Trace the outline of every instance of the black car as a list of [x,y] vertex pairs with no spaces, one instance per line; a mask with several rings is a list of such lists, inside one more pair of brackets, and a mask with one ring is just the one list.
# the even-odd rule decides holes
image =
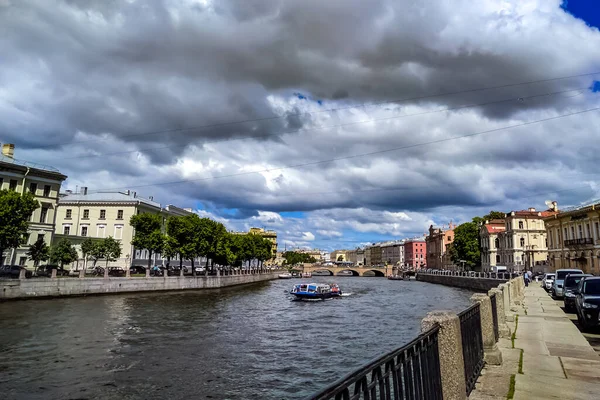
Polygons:
[[576,302],[576,296],[574,292],[582,278],[594,276],[589,274],[570,274],[565,277],[564,283],[564,307],[566,312],[574,311]]
[[[10,278],[17,279],[19,278],[21,269],[25,269],[24,268],[23,266],[15,265],[2,265],[4,266],[0,266],[0,278]],[[26,270],[25,275],[26,278],[31,278],[32,276],[32,271]]]
[[574,292],[576,296],[576,308],[578,321],[582,330],[585,330],[599,325],[600,292],[600,277],[583,277]]
[[122,277],[126,276],[126,271],[121,267],[109,267],[108,270],[108,275],[114,277]]
[[134,265],[130,267],[130,273],[133,274],[145,274],[146,272],[146,267],[138,265]]
[[38,268],[36,274],[37,276],[44,277],[50,277],[52,273],[52,269],[56,269],[57,271],[57,276],[69,276],[69,271],[63,268],[58,265],[43,265],[39,267]]
[[183,274],[186,275],[191,272],[187,266],[180,267],[179,265],[174,265],[176,266],[168,266],[167,269],[167,275],[170,276],[179,276],[181,272],[181,270],[183,267]]

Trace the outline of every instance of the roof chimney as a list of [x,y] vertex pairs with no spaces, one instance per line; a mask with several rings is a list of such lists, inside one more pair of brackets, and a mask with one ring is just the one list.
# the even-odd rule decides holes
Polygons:
[[137,193],[135,192],[136,191],[132,192],[133,197],[136,198],[137,197]]
[[558,206],[557,201],[552,201],[552,210],[556,212],[558,212]]
[[14,156],[14,151],[15,145],[6,143],[7,144],[3,144],[2,149],[2,155],[7,156],[5,157],[13,158]]
[[532,207],[531,206],[528,210],[532,212],[535,212],[536,210],[536,209]]
[[87,195],[88,189],[88,187],[81,187],[81,191],[83,195]]
[[128,195],[129,196],[131,192],[130,192],[129,188],[127,191],[126,189],[126,195]]

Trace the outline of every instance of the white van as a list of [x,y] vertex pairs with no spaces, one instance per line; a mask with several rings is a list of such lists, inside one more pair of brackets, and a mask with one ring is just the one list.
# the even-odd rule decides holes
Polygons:
[[492,272],[497,273],[504,273],[508,271],[507,267],[505,266],[493,266],[492,268]]

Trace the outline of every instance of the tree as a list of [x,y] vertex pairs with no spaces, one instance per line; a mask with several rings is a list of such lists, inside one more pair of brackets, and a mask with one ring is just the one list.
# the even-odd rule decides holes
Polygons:
[[97,261],[104,258],[105,256],[105,250],[103,241],[93,241],[91,246],[88,250],[88,256],[92,261],[93,259],[93,267],[97,267],[96,266]]
[[120,257],[122,251],[120,242],[111,236],[107,238],[103,239],[102,244],[104,255],[105,260],[106,258],[106,269],[110,261],[114,261]]
[[33,195],[28,192],[22,195],[14,191],[8,190],[0,190],[0,264],[2,256],[6,250],[20,247],[25,241],[29,225],[28,223],[32,214],[39,206],[39,204]]
[[148,269],[150,269],[152,265],[152,255],[155,253],[159,253],[162,251],[164,243],[164,236],[162,232],[162,218],[159,214],[145,213],[133,215],[130,220],[130,224],[135,230],[135,234],[132,243],[137,249],[144,249],[148,251]]
[[450,254],[454,263],[460,265],[463,260],[467,268],[471,269],[480,264],[479,230],[475,217],[473,222],[463,223],[454,229],[454,240],[450,249]]
[[51,261],[60,264],[61,268],[66,264],[70,264],[78,259],[78,254],[76,250],[68,239],[62,239],[51,249],[51,253],[50,257]]
[[87,262],[96,245],[94,241],[90,238],[87,238],[82,242],[80,246],[84,261],[84,271],[86,270],[87,266]]
[[294,265],[302,263],[312,263],[316,262],[316,259],[308,254],[304,253],[290,251],[283,253],[284,260],[284,265]]
[[49,259],[50,251],[49,247],[41,236],[34,244],[30,245],[27,254],[30,260],[34,261],[34,269],[37,271],[40,261],[46,261]]
[[486,221],[486,220],[489,221],[496,219],[504,219],[506,218],[506,214],[502,212],[498,211],[490,211],[490,213],[489,213],[483,217],[483,220]]

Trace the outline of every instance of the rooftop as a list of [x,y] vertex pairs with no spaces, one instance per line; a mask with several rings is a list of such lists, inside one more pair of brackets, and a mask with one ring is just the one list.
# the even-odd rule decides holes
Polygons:
[[47,165],[30,162],[28,161],[20,160],[0,154],[0,162],[25,167],[33,168],[44,171],[56,173],[61,173],[58,169]]
[[160,208],[161,204],[152,200],[140,197],[134,192],[94,192],[92,193],[69,193],[59,199],[59,204],[63,203],[82,202],[138,202],[155,207]]
[[[577,211],[578,211],[594,206],[600,206],[600,199],[596,199],[589,201],[576,206],[567,207],[559,211],[562,213]],[[599,207],[594,207],[597,208]]]

